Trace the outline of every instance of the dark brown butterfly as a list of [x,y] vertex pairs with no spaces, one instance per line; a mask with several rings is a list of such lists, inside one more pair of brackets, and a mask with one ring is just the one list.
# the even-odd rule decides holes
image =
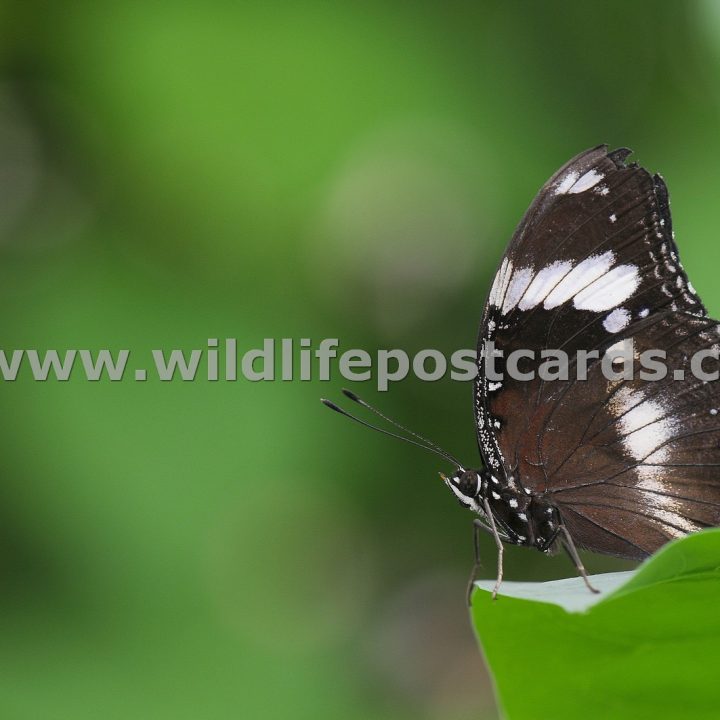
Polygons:
[[[438,447],[414,433],[415,442],[455,463],[458,471],[443,479],[462,504],[477,513],[476,533],[482,529],[494,535],[499,552],[497,590],[502,580],[502,543],[533,547],[546,553],[563,546],[592,590],[576,548],[632,559],[643,559],[671,539],[720,523],[720,392],[718,384],[695,376],[690,363],[698,351],[716,360],[720,349],[719,323],[709,318],[678,260],[664,179],[626,161],[630,151],[599,146],[572,159],[544,184],[514,234],[495,277],[483,315],[478,346],[478,373],[474,389],[476,425],[483,469],[467,469]],[[601,358],[627,340],[633,340],[632,359],[661,349],[668,372],[664,378],[645,379],[642,373],[608,375]],[[571,367],[567,378],[542,379],[538,372],[548,349],[567,352]],[[515,372],[488,377],[491,346],[502,354],[500,369],[515,350],[523,356]],[[575,371],[579,351],[587,353],[584,377]],[[384,417],[352,393],[346,395]]]

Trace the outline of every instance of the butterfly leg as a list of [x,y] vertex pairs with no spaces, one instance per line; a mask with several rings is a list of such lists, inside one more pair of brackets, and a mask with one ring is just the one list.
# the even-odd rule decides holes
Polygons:
[[473,520],[473,536],[474,558],[474,562],[468,583],[467,590],[467,601],[468,607],[472,607],[472,594],[475,582],[477,578],[478,572],[482,565],[480,555],[480,544],[479,540],[481,531],[488,532],[492,531],[481,519],[477,518]]
[[502,540],[498,532],[492,512],[491,508],[487,499],[483,499],[483,506],[498,550],[497,569],[497,579],[492,594],[492,600],[496,599],[497,594],[501,585],[503,577],[503,558],[504,548]]
[[563,536],[561,539],[562,545],[570,557],[588,589],[594,593],[599,593],[600,591],[594,587],[593,587],[588,578],[586,570],[580,558],[571,536],[567,529],[564,525],[560,525],[559,529]]

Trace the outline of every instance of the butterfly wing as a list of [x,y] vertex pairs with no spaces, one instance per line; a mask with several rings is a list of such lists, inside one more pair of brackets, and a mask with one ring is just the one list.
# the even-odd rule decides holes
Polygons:
[[[584,546],[610,554],[639,559],[651,553],[668,540],[699,529],[720,524],[720,391],[717,383],[696,378],[689,363],[698,350],[718,349],[718,324],[709,318],[671,312],[661,314],[633,332],[634,356],[658,348],[665,348],[668,376],[654,381],[643,380],[636,367],[633,379],[605,379],[599,362],[589,368],[587,381],[570,381],[544,404],[543,416],[545,423],[533,442],[541,459],[544,478],[534,489],[551,497],[574,538]],[[717,370],[718,362],[707,357],[701,366],[704,372]]]
[[[685,369],[693,352],[717,343],[716,322],[708,318],[680,263],[672,231],[667,192],[663,179],[625,161],[629,150],[609,152],[604,145],[575,157],[546,183],[522,220],[502,260],[486,305],[479,342],[479,372],[475,387],[476,416],[480,449],[487,466],[519,480],[528,491],[551,495],[577,543],[595,550],[627,557],[643,557],[673,536],[720,522],[720,480],[714,480],[720,462],[714,413],[720,403],[715,386],[689,378],[685,381],[606,380],[598,359],[587,362],[587,380],[580,380],[574,361],[568,369],[568,379],[544,380],[537,376],[543,350],[559,349],[576,359],[578,351],[597,351],[600,356],[620,341],[632,337],[637,353],[654,348],[668,348],[667,366]],[[518,370],[537,373],[534,381],[512,379],[504,363],[514,350],[532,350],[536,359],[521,359]],[[496,364],[503,380],[491,375],[489,340],[504,355]],[[662,449],[649,447],[649,436],[663,437]],[[646,419],[648,429],[630,432],[637,419]],[[640,449],[654,450],[641,458]]]

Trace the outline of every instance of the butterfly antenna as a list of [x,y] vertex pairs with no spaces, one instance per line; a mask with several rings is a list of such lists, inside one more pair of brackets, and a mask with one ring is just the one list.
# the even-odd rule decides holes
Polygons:
[[[412,440],[406,437],[389,432],[363,422],[366,426],[371,427],[391,436],[400,438],[410,443],[427,449],[444,458],[461,469],[464,469],[462,465],[456,458],[439,446],[421,435],[410,430],[404,426],[390,418],[360,398],[354,393],[346,389],[342,389],[343,394],[350,399],[369,410],[384,420],[416,439]],[[349,415],[346,411],[341,411],[342,414],[357,420],[354,416]],[[329,406],[328,402],[323,400],[324,403]]]
[[327,407],[361,425],[385,435],[395,438],[416,446],[440,456],[446,460],[457,466],[460,470],[464,470],[463,466],[453,457],[448,453],[433,445],[424,444],[415,440],[376,426],[361,419],[341,408],[331,401],[321,397],[321,402]]
[[430,440],[419,434],[407,428],[396,421],[390,418],[380,411],[365,401],[348,389],[342,389],[342,393],[348,398],[369,410],[386,421],[424,443],[429,447],[434,449],[445,456],[458,466],[461,464],[449,453]]

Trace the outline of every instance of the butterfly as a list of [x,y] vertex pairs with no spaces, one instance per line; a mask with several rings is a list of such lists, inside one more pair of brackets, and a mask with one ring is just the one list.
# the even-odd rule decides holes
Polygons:
[[[610,152],[604,144],[575,156],[545,183],[523,217],[502,258],[490,290],[480,325],[474,398],[474,412],[482,468],[470,469],[433,443],[393,421],[347,390],[347,396],[415,438],[410,441],[446,458],[457,470],[443,479],[460,504],[474,512],[476,564],[479,532],[494,536],[498,552],[498,572],[493,597],[502,583],[504,544],[527,546],[549,554],[561,548],[567,552],[589,589],[593,590],[577,548],[628,559],[642,560],[673,539],[720,523],[720,392],[718,383],[703,379],[720,353],[720,325],[708,315],[681,265],[672,227],[667,188],[662,177],[626,160],[632,152],[624,147]],[[647,352],[662,351],[667,374],[649,380],[640,373],[608,373],[602,358],[625,341],[632,341],[632,360]],[[565,377],[539,376],[545,350],[566,352],[571,372]],[[519,358],[515,372],[489,376],[490,363],[506,370],[513,352]],[[693,357],[701,351],[707,358],[701,378],[693,370]],[[584,373],[572,372],[585,352]],[[330,408],[368,425],[326,400]]]

